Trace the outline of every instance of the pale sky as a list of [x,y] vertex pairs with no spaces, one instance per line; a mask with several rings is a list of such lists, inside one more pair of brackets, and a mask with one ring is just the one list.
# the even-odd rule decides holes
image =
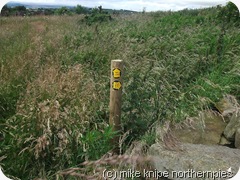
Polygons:
[[[54,4],[71,5],[76,6],[77,4],[88,7],[96,7],[100,5],[104,8],[119,9],[124,9],[138,11],[142,11],[144,7],[148,12],[151,11],[166,10],[170,10],[174,11],[179,10],[186,8],[203,8],[215,6],[220,4],[221,5],[225,5],[228,0],[14,0],[12,1],[22,2],[41,3],[50,4]],[[10,1],[4,0],[0,0],[1,1],[0,3],[8,2]],[[233,0],[234,2],[238,1],[239,3],[239,0]]]

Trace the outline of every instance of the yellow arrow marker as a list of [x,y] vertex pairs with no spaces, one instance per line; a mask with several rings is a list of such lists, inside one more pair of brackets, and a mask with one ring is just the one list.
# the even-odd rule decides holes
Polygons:
[[121,82],[117,81],[114,81],[112,85],[113,89],[115,90],[119,90],[121,87]]
[[113,69],[113,77],[116,78],[120,78],[121,76],[121,70],[117,68]]

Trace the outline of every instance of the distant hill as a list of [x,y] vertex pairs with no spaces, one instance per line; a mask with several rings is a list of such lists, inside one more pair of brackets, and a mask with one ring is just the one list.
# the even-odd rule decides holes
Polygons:
[[[8,5],[7,6],[12,8],[18,6],[23,6],[27,8],[28,9],[37,9],[41,8],[46,9],[57,9],[63,7],[67,7],[69,9],[75,8],[77,6],[70,6],[62,4],[51,4],[35,3],[29,3],[25,2],[27,3],[21,2],[23,3],[15,2],[10,2],[6,4]],[[111,12],[115,11],[123,13],[136,13],[136,11],[127,10],[123,9],[118,10],[112,9],[102,9],[104,10],[111,13]],[[84,7],[84,8],[92,10],[91,9],[93,8],[88,7]]]
[[55,9],[63,7],[63,6],[71,9],[72,8],[76,7],[74,6],[69,6],[61,4],[57,5],[51,4],[33,3],[23,2],[22,3],[16,2],[10,2],[6,4],[8,5],[7,6],[12,8],[13,7],[20,6],[24,6],[29,9],[47,8],[50,8]]
[[[72,6],[61,4],[48,4],[40,3],[36,3],[20,2],[22,3],[16,2],[10,2],[6,4],[8,5],[7,6],[12,8],[18,6],[23,6],[27,8],[28,9],[57,9],[62,7],[66,7],[70,9],[72,9],[76,7],[77,6]],[[136,11],[127,10],[123,9],[118,10],[112,9],[105,9],[103,8],[104,11],[106,11],[110,13],[114,12],[125,13],[136,13]],[[90,10],[94,8],[86,7],[82,6],[85,8]]]

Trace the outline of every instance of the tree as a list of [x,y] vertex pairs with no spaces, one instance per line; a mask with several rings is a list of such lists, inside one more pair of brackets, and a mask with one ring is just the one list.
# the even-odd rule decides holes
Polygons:
[[102,13],[102,6],[101,5],[97,8],[99,9],[99,13]]
[[228,2],[226,6],[218,8],[221,10],[218,13],[218,18],[224,23],[230,23],[232,22],[236,24],[237,25],[239,25],[240,23],[239,11],[237,7],[234,3],[230,2]]
[[143,7],[143,9],[142,13],[145,14],[146,12],[146,7]]
[[88,12],[87,9],[80,5],[77,5],[77,6],[75,10],[76,14],[86,14]]
[[62,7],[58,9],[54,12],[58,15],[62,15],[69,14],[69,9],[66,7]]
[[23,16],[26,15],[27,11],[26,7],[24,6],[17,6],[13,8],[13,12],[15,12],[15,15],[19,16]]
[[84,22],[85,21],[88,25],[92,25],[93,23],[97,23],[108,22],[112,20],[112,19],[111,15],[107,14],[109,13],[107,12],[102,9],[102,6],[97,7],[99,8],[93,8],[90,14],[85,16]]
[[16,5],[15,10],[21,12],[26,12],[26,10],[27,10],[25,6],[17,6]]
[[9,16],[10,12],[10,7],[9,9],[7,5],[4,5],[1,11],[1,15],[4,16]]

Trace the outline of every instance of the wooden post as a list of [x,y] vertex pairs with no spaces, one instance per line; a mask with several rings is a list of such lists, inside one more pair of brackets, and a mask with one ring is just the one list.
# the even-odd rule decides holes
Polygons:
[[[112,60],[111,63],[111,72],[110,91],[110,106],[109,104],[110,109],[110,113],[109,122],[110,126],[112,126],[114,132],[118,132],[121,131],[121,119],[120,121],[121,115],[121,107],[122,101],[121,103],[122,97],[122,89],[123,81],[122,83],[123,69],[123,61],[121,60]],[[112,142],[115,146],[114,152],[117,153],[119,153],[119,146],[118,148],[119,140],[119,135],[112,139]]]

